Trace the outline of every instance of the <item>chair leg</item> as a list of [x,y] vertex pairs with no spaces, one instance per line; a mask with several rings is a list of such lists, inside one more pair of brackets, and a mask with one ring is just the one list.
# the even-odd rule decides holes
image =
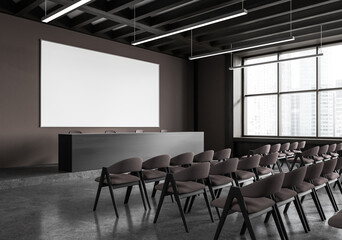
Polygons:
[[96,210],[98,202],[102,187],[102,185],[101,180],[99,183],[97,192],[94,205],[93,210],[94,212]]
[[180,212],[184,227],[187,233],[188,231],[189,233],[187,224],[186,222],[185,215],[182,208],[180,199],[178,195],[176,193],[174,196],[179,210]]
[[267,212],[264,222],[264,223],[268,223],[269,220],[271,215],[271,212]]
[[301,221],[303,228],[306,234],[307,233],[310,231],[307,229],[307,224],[306,220],[303,215],[303,211],[302,213],[300,206],[298,205],[302,204],[298,201],[298,198],[295,198],[294,201],[293,201],[298,215]]
[[247,229],[247,227],[245,221],[244,221],[242,226],[240,230],[240,235],[244,235]]
[[315,189],[313,189],[311,193],[311,195],[316,207],[322,221],[324,221],[326,219],[325,216],[324,211],[323,213],[322,207],[316,193]]
[[222,188],[220,188],[217,195],[215,196],[218,198],[219,198],[222,192]]
[[307,230],[310,231],[311,231],[310,228],[308,221],[306,217],[306,215],[304,211],[303,207],[300,201],[298,196],[295,196],[295,199],[297,199],[298,205],[302,213],[303,218],[306,224]]
[[252,225],[247,212],[245,211],[243,211],[242,214],[244,218],[244,223],[246,226],[249,232],[251,239],[256,240],[256,239],[253,228],[252,229]]
[[282,240],[285,240],[286,239],[284,235],[283,230],[280,224],[279,218],[274,207],[273,205],[272,210],[271,212],[277,228],[279,234]]
[[282,168],[278,160],[277,159],[276,164],[279,170],[279,172],[282,172]]
[[151,206],[149,200],[147,191],[146,186],[144,181],[141,181],[142,187],[143,187],[144,193],[149,210],[150,208],[151,210]]
[[145,199],[144,195],[143,184],[140,180],[139,182],[139,187],[140,193],[143,203],[145,211],[147,210]]
[[329,198],[331,202],[335,212],[337,212],[339,210],[335,199],[330,187],[329,183],[326,183],[326,184],[325,188]]
[[160,181],[156,181],[154,184],[154,187],[153,188],[151,197],[154,198],[157,190],[155,188],[157,184],[158,186],[159,182]]
[[191,210],[195,199],[196,197],[196,195],[195,195],[191,197],[190,205],[189,205],[187,213],[190,213]]
[[153,223],[155,224],[157,221],[161,208],[162,205],[166,194],[167,194],[167,190],[170,182],[169,178],[170,179],[169,175],[167,175],[165,180],[164,183],[162,191],[160,197],[156,212],[155,217]]
[[187,211],[188,207],[191,197],[187,197],[185,202],[183,210],[185,214]]
[[286,229],[281,216],[280,213],[278,206],[275,203],[274,208],[278,218],[279,223],[283,233],[284,238],[287,240],[288,240],[288,237]]
[[[205,188],[203,193],[204,197],[208,210],[210,217],[212,222],[214,222],[213,216],[209,202],[208,197],[206,191],[206,190]],[[191,203],[189,210],[191,209],[192,205]],[[192,202],[193,204],[193,201]]]
[[125,204],[127,204],[129,200],[130,196],[133,186],[128,186],[126,192],[124,203]]
[[306,195],[302,196],[300,201],[302,202],[300,203],[303,203],[305,199],[306,196],[304,196]]
[[286,214],[288,210],[291,203],[290,201],[289,203],[287,203],[283,211],[284,214]]
[[232,194],[229,193],[223,210],[222,214],[220,218],[220,220],[215,233],[214,240],[218,240],[219,237],[223,227],[228,214],[231,206],[231,201],[232,203],[233,198]]

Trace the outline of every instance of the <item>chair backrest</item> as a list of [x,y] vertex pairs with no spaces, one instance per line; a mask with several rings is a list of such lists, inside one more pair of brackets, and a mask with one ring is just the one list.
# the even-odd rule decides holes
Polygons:
[[223,149],[214,153],[214,155],[213,159],[218,160],[224,160],[229,159],[231,154],[231,149],[229,148],[225,148],[227,149]]
[[142,168],[145,169],[151,169],[162,168],[166,168],[168,167],[170,163],[170,159],[171,159],[169,155],[161,155],[154,157],[147,160],[142,163]]
[[279,192],[283,183],[284,178],[285,174],[283,173],[279,173],[266,178],[245,186],[241,188],[241,192],[244,197],[256,198],[263,197],[267,197],[275,193]]
[[134,133],[143,133],[144,131],[145,130],[138,129],[134,131],[136,132]]
[[326,154],[328,152],[329,146],[330,145],[322,145],[324,146],[320,146],[319,150],[318,155]]
[[291,188],[297,186],[299,186],[304,180],[307,169],[307,166],[302,166],[304,167],[301,167],[286,173],[284,179],[284,181],[282,187],[285,188]]
[[298,142],[292,142],[289,147],[289,150],[292,151],[297,149],[298,147]]
[[239,160],[238,158],[232,158],[214,165],[211,165],[210,168],[210,174],[213,175],[222,175],[229,174],[233,172],[236,172]]
[[238,165],[238,169],[241,170],[249,170],[255,168],[256,168],[260,165],[259,164],[261,157],[261,155],[252,155],[254,156],[247,157],[243,157],[239,160]]
[[178,181],[192,181],[200,179],[204,179],[208,177],[209,174],[210,164],[209,162],[202,162],[204,163],[196,164],[195,164],[188,168],[185,168],[185,169],[178,172],[173,175],[175,180]]
[[284,152],[288,150],[289,150],[290,144],[288,141],[287,143],[285,143],[281,144],[280,150],[278,151],[283,152]]
[[108,167],[107,169],[109,173],[117,174],[122,173],[132,172],[136,172],[141,171],[142,167],[142,162],[143,162],[142,158],[138,157],[134,157],[136,158],[131,158],[123,160],[120,161]]
[[337,144],[335,143],[330,145],[329,146],[328,153],[335,152],[336,150]]
[[298,143],[297,149],[300,150],[304,149],[306,144],[306,141],[302,141]]
[[335,168],[335,170],[339,170],[342,169],[342,156],[341,156],[337,158],[337,162]]
[[193,163],[194,152],[188,152],[176,156],[170,159],[170,165],[174,165],[172,166],[179,165],[188,165]]
[[272,145],[269,144],[265,145],[253,150],[250,150],[250,152],[252,155],[256,155],[256,154],[260,155],[264,155],[269,153],[270,151],[271,146]]
[[71,130],[67,133],[72,134],[82,134],[82,132],[78,130]]
[[335,169],[337,163],[337,159],[335,158],[336,159],[332,159],[328,161],[325,161],[324,164],[321,174],[321,175],[325,175],[333,172]]
[[259,164],[261,166],[267,166],[271,165],[276,164],[278,157],[279,153],[278,152],[274,152],[274,153],[269,154],[261,157]]
[[214,152],[213,150],[208,150],[203,152],[202,152],[195,155],[193,161],[194,162],[211,162],[213,160]]
[[279,143],[277,144],[275,144],[270,147],[269,153],[275,153],[280,151],[281,144]]
[[338,143],[336,147],[336,150],[335,151],[337,152],[342,150],[342,143]]
[[302,152],[303,157],[312,157],[318,155],[319,150],[320,148],[319,146],[315,146],[315,147],[308,149]]
[[114,130],[105,130],[105,133],[108,134],[113,134],[117,132]]
[[323,167],[324,163],[323,162],[319,162],[321,163],[314,164],[307,167],[306,175],[305,176],[305,180],[308,181],[312,180],[313,179],[318,178],[321,174]]

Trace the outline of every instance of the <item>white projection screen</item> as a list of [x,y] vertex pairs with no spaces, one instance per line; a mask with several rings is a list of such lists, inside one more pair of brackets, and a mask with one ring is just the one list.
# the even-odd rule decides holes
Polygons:
[[40,127],[159,127],[159,64],[147,62],[89,50],[41,40],[41,96]]

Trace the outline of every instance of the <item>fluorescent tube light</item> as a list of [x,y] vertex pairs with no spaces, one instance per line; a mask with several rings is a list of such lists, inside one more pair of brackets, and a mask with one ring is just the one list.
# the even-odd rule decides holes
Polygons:
[[229,67],[229,70],[239,69],[244,68],[246,68],[254,66],[269,64],[275,63],[279,63],[289,61],[301,59],[311,58],[315,57],[319,57],[323,56],[323,53],[319,53],[319,54],[308,55],[304,56],[290,58],[277,60],[265,62],[263,62],[252,64],[243,65],[234,67]]
[[62,10],[58,10],[42,18],[42,22],[47,23],[69,12],[93,0],[80,0],[79,2],[73,3],[62,8]]
[[132,45],[137,45],[152,41],[163,38],[181,33],[187,31],[199,28],[213,24],[228,20],[229,19],[235,18],[247,14],[247,10],[245,9],[241,9],[243,10],[236,11],[232,13],[230,13],[222,17],[209,19],[210,20],[205,20],[198,23],[192,24],[184,28],[179,28],[164,34],[138,40],[132,42]]
[[193,60],[203,58],[219,55],[236,52],[250,49],[267,46],[292,41],[296,40],[295,39],[295,37],[291,36],[293,37],[289,37],[285,38],[270,42],[267,42],[261,43],[257,45],[252,45],[243,47],[233,48],[225,50],[204,54],[192,56],[189,57],[189,60]]

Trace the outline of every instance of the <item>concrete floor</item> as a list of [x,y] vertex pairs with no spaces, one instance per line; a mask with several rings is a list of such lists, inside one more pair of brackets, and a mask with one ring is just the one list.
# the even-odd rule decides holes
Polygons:
[[[138,188],[133,188],[131,199],[127,207],[123,203],[125,190],[115,190],[116,198],[120,217],[116,219],[107,188],[103,189],[96,213],[92,211],[97,185],[92,179],[83,179],[55,183],[0,190],[0,239],[102,239],[144,239],[148,240],[161,239],[213,239],[218,222],[218,218],[214,210],[215,223],[211,223],[203,197],[196,199],[192,212],[186,216],[190,233],[185,232],[176,204],[168,198],[165,201],[157,223],[153,224],[156,206],[159,199],[159,193],[156,200],[151,201],[152,209],[148,211],[144,211],[139,193]],[[283,217],[290,239],[342,239],[342,231],[331,227],[325,222],[321,222],[312,201],[310,197],[304,201],[304,209],[310,222],[311,232],[307,234],[304,233],[298,217],[293,206],[291,206],[287,216]],[[250,239],[248,232],[243,236],[238,235],[243,220],[241,215],[235,214],[228,216],[220,239]],[[263,217],[257,217],[252,222],[255,232],[258,239],[280,239],[272,219],[268,224],[263,224]],[[320,189],[319,194],[327,219],[335,214],[324,189]],[[337,189],[333,191],[340,209],[342,207],[342,195]],[[152,190],[152,184],[148,184],[148,191]]]

